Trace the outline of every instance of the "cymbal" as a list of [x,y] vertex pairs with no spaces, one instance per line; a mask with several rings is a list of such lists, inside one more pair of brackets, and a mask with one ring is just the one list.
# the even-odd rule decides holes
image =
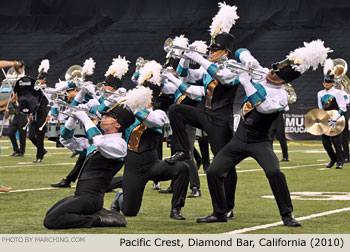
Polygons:
[[[335,128],[331,127],[328,126],[328,130],[323,134],[326,134],[328,136],[334,136],[338,135],[344,130],[345,126],[345,118],[346,117],[342,116],[337,120],[336,125],[336,127]],[[328,110],[330,111],[325,111],[329,114],[330,118],[334,118],[337,113],[338,115],[338,111],[336,110]]]
[[317,108],[311,110],[306,114],[304,124],[305,122],[305,127],[310,134],[315,135],[321,135],[325,133],[328,129],[329,128],[328,123],[328,119],[330,119],[330,118],[329,114],[325,111]]

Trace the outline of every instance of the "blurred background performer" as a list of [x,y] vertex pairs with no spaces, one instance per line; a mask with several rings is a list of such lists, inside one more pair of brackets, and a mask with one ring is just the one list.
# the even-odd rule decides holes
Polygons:
[[[321,90],[317,94],[318,107],[326,111],[329,110],[336,110],[338,111],[337,115],[328,122],[328,126],[332,127],[336,127],[336,122],[346,111],[346,103],[342,91],[334,87],[335,80],[334,79],[333,64],[333,60],[328,59],[325,63],[324,70],[324,76],[323,85],[325,89]],[[322,143],[330,159],[329,164],[325,167],[330,168],[336,163],[336,168],[340,170],[343,166],[343,158],[341,144],[341,132],[337,136],[328,136],[324,134],[322,136]],[[334,147],[333,150],[332,143]]]
[[41,162],[44,155],[45,155],[46,151],[43,146],[44,144],[45,129],[40,130],[40,127],[44,126],[45,127],[44,123],[49,110],[47,104],[48,106],[48,101],[42,91],[35,86],[36,80],[28,76],[24,76],[15,83],[14,92],[17,93],[18,97],[19,108],[22,113],[30,114],[29,119],[31,121],[29,125],[29,137],[32,142],[37,148],[37,154],[35,162]]
[[[239,81],[237,72],[233,72],[229,69],[220,67],[218,60],[223,56],[232,56],[235,44],[235,37],[228,33],[238,17],[236,13],[237,6],[229,6],[224,3],[219,3],[220,10],[214,18],[210,28],[210,33],[212,37],[212,42],[209,48],[209,60],[205,59],[201,54],[191,51],[183,52],[188,59],[181,59],[177,71],[185,83],[197,83],[203,85],[205,90],[204,105],[201,109],[190,106],[181,104],[175,104],[170,107],[169,112],[170,121],[176,143],[174,155],[165,160],[170,163],[191,159],[190,147],[186,130],[186,125],[190,125],[197,128],[202,129],[207,133],[211,148],[214,156],[228,143],[232,136],[233,130],[233,106],[234,100],[238,87]],[[226,195],[227,199],[227,214],[229,218],[233,218],[234,197],[237,180],[236,169],[231,169],[225,180]],[[195,70],[189,69],[190,59],[202,67]]]
[[273,64],[273,69],[263,68],[252,56],[248,50],[244,49],[237,50],[235,54],[240,61],[247,67],[254,65],[256,69],[265,72],[265,78],[259,81],[255,80],[251,81],[251,77],[246,73],[240,74],[239,79],[246,93],[246,97],[241,107],[241,118],[236,132],[234,136],[226,146],[221,149],[214,159],[207,171],[208,184],[213,206],[213,213],[205,217],[196,219],[198,223],[226,222],[226,203],[224,187],[224,178],[227,173],[243,160],[249,157],[254,158],[259,164],[264,171],[269,183],[277,204],[284,225],[294,227],[302,225],[295,220],[292,214],[293,208],[285,176],[280,169],[278,160],[276,155],[273,151],[269,132],[271,125],[288,104],[288,95],[283,86],[283,84],[290,82],[299,77],[310,67],[314,69],[325,61],[330,48],[324,48],[322,41],[318,40],[308,43],[304,43],[305,47],[297,49],[289,54],[284,61]]
[[[33,144],[37,148],[36,159],[32,162],[37,163],[41,163],[44,157],[47,152],[44,148],[44,139],[46,131],[46,124],[48,120],[49,106],[48,108],[49,103],[48,99],[45,94],[45,92],[41,91],[41,95],[39,104],[36,110],[31,114],[29,118],[31,121],[29,125],[29,138]],[[46,85],[47,73],[49,65],[44,64],[39,66],[39,74],[37,78],[37,82],[41,85]]]
[[345,127],[342,133],[341,132],[342,145],[342,149],[343,159],[344,163],[350,163],[349,148],[349,125],[348,120],[349,122],[350,113],[349,109],[350,107],[350,103],[349,94],[343,90],[341,89],[342,93],[343,91],[343,96],[345,100],[347,109],[344,115],[345,119]]
[[287,162],[289,161],[288,150],[287,142],[285,134],[285,127],[284,112],[289,110],[289,109],[288,105],[283,112],[279,114],[279,115],[276,120],[275,120],[271,126],[270,131],[270,137],[272,140],[273,141],[276,135],[277,140],[278,140],[281,147],[282,153],[282,160],[281,158],[280,162]]

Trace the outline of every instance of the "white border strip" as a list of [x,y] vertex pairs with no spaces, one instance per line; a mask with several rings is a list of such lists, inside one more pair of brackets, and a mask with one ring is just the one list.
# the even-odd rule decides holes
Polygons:
[[[288,169],[294,169],[299,168],[308,167],[323,166],[328,164],[326,163],[321,163],[319,164],[302,165],[294,166],[292,166],[280,167],[281,170]],[[258,171],[263,171],[263,169],[261,168],[257,169],[243,170],[237,170],[237,173],[251,172]],[[206,176],[206,174],[199,174],[199,176]]]
[[[23,192],[35,191],[48,190],[59,189],[63,189],[61,188],[53,187],[50,187],[46,188],[38,188],[26,189],[14,190],[7,192],[0,192],[0,194],[3,193],[8,193]],[[69,188],[75,188],[77,186],[75,185],[74,185]],[[70,187],[66,187],[68,188]]]
[[40,166],[38,167],[47,166],[58,166],[69,165],[73,165],[77,163],[53,163],[41,164],[37,164],[33,163],[35,164],[26,165],[22,165],[6,166],[0,166],[0,169],[7,168],[20,168],[29,167]]
[[[281,225],[283,225],[282,221],[277,222],[263,225],[256,226],[248,228],[239,229],[224,233],[222,234],[240,234],[248,232],[253,231],[264,229]],[[349,211],[350,211],[350,207],[348,207],[346,208],[338,209],[324,212],[316,214],[312,214],[307,216],[297,218],[298,221],[306,220],[315,218],[329,215],[342,212]]]

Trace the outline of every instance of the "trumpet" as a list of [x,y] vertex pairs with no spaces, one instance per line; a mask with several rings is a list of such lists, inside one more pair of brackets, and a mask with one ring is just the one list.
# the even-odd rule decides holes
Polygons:
[[171,38],[167,38],[164,43],[164,51],[168,53],[167,56],[167,58],[173,56],[179,58],[190,59],[187,57],[188,56],[175,54],[175,52],[174,50],[176,49],[189,52],[196,52],[200,54],[202,56],[206,58],[207,58],[211,57],[205,53],[200,52],[196,50],[193,48],[186,48],[179,46],[173,44],[173,40]]
[[350,92],[350,81],[348,77],[346,75],[348,69],[347,62],[344,60],[340,58],[338,58],[333,60],[333,65],[334,65],[333,69],[335,82],[337,83],[339,87],[343,87],[345,92],[349,94]]
[[233,72],[239,74],[242,72],[246,72],[250,74],[252,79],[260,81],[261,80],[266,77],[267,74],[265,72],[257,70],[252,68],[248,68],[243,65],[243,64],[235,62],[229,62],[227,57],[228,56],[224,55],[219,58],[218,63],[219,64],[221,68],[227,68],[231,70],[231,72]]
[[102,95],[107,94],[111,95],[116,94],[112,91],[106,90],[104,87],[103,83],[99,82],[101,83],[97,83],[95,87],[95,94],[98,96],[104,96]]
[[[76,107],[68,103],[57,98],[55,99],[54,99],[58,105],[62,106],[72,111],[83,111],[91,118],[95,120],[99,120],[98,116],[92,113],[91,113],[84,109]],[[70,117],[78,119],[76,117],[76,116],[69,111],[60,111],[60,113]]]

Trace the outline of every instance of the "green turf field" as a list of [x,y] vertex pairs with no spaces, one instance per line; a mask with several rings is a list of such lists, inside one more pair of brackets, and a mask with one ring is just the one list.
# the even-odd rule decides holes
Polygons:
[[[0,233],[7,234],[31,233],[35,234],[54,233],[78,233],[82,234],[113,233],[166,233],[181,233],[185,234],[202,233],[219,233],[232,232],[249,234],[250,233],[296,234],[305,233],[341,233],[350,234],[350,164],[345,164],[342,170],[324,168],[329,160],[323,148],[319,142],[289,142],[289,153],[291,161],[281,163],[281,167],[286,177],[291,194],[300,199],[293,199],[294,215],[298,218],[304,217],[301,228],[291,228],[276,224],[254,230],[257,226],[279,222],[280,218],[276,203],[272,197],[263,197],[272,195],[268,182],[262,170],[254,160],[248,159],[238,165],[238,183],[236,197],[235,219],[231,220],[226,223],[210,224],[197,224],[194,219],[207,215],[212,211],[211,202],[207,186],[206,178],[201,166],[200,172],[202,198],[187,199],[183,214],[187,217],[187,221],[176,221],[169,218],[171,195],[162,195],[152,189],[152,182],[147,183],[141,209],[137,217],[127,217],[127,228],[100,228],[61,230],[55,231],[47,230],[42,224],[46,211],[57,201],[74,193],[74,188],[60,189],[50,188],[50,183],[58,182],[67,175],[74,165],[76,158],[70,158],[71,153],[68,149],[58,148],[51,142],[45,142],[45,146],[48,152],[44,159],[43,163],[37,164],[31,163],[35,158],[35,147],[28,141],[25,157],[9,157],[12,151],[9,139],[0,137],[0,144],[2,151],[0,157],[0,179],[4,185],[13,187],[13,192],[7,193],[0,193]],[[114,191],[105,195],[105,208],[108,209],[115,195]],[[281,154],[279,145],[275,143],[274,147],[280,159]],[[166,188],[170,182],[161,182],[162,188]],[[165,156],[169,156],[169,149],[164,146]]]

